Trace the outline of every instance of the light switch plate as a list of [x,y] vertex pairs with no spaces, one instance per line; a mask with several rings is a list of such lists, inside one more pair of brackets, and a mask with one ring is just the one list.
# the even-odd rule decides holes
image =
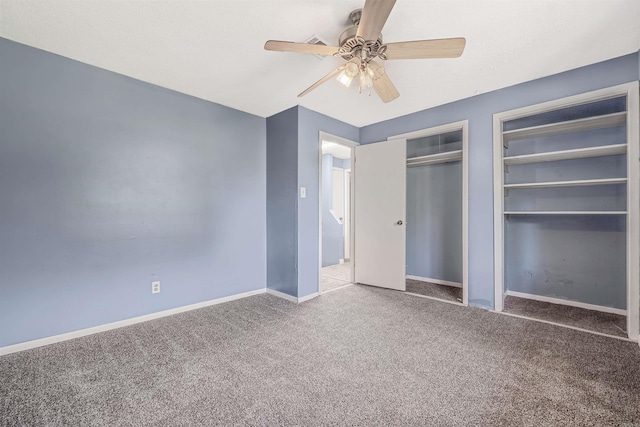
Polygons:
[[306,198],[306,187],[300,187],[300,198]]

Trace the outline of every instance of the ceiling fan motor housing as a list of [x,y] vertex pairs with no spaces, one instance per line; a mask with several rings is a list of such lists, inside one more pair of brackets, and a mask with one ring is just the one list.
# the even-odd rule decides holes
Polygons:
[[[358,39],[356,36],[360,19],[362,13],[362,9],[357,9],[350,13],[349,18],[353,24],[342,33],[339,38],[339,45],[340,49],[338,55],[343,57],[346,61],[357,57],[367,62],[379,55],[384,60],[384,52],[386,49],[383,44],[381,33],[376,40],[368,40]],[[363,56],[363,50],[365,51]]]

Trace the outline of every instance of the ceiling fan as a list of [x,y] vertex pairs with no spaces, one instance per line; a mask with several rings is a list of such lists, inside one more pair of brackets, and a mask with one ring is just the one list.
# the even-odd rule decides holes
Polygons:
[[397,0],[366,0],[364,8],[352,11],[348,18],[354,24],[339,36],[339,47],[283,41],[270,40],[265,43],[264,50],[339,56],[348,62],[331,72],[302,92],[297,97],[303,96],[335,76],[342,84],[349,87],[354,79],[359,79],[359,92],[374,89],[383,102],[389,102],[399,97],[399,93],[380,63],[373,59],[378,58],[384,60],[434,58],[451,58],[460,57],[467,41],[463,38],[453,38],[389,43],[383,44],[381,31],[394,5]]

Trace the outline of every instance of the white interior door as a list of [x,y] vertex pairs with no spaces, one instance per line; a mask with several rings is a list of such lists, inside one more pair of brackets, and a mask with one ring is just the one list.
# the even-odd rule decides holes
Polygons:
[[355,160],[355,250],[356,254],[355,281],[364,284],[400,290],[405,290],[406,280],[406,227],[406,140],[393,140],[377,143],[357,146]]

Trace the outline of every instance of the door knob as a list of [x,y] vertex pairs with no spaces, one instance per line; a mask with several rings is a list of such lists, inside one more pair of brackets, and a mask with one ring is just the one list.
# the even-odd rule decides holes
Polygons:
[[398,220],[397,223],[397,225],[403,225],[403,221],[402,220]]

